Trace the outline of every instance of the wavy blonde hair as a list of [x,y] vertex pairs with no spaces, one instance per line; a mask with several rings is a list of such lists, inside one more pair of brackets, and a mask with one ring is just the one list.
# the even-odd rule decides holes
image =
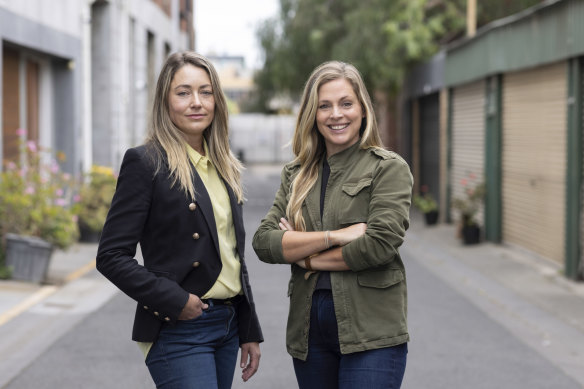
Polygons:
[[312,187],[314,186],[318,178],[319,163],[326,154],[325,140],[318,130],[316,122],[316,115],[318,107],[318,95],[320,87],[325,83],[342,78],[349,82],[361,105],[364,115],[360,131],[360,149],[383,148],[371,100],[360,73],[352,64],[336,61],[330,61],[319,65],[312,73],[305,84],[292,142],[292,150],[296,157],[294,163],[300,163],[300,170],[291,183],[291,196],[287,206],[286,213],[287,218],[297,231],[305,231],[306,227],[302,213],[302,205]]
[[177,183],[189,198],[195,199],[194,174],[192,170],[185,141],[181,132],[171,120],[169,112],[169,93],[172,81],[177,71],[185,65],[192,65],[206,71],[210,78],[215,102],[215,111],[213,120],[203,134],[208,146],[209,153],[208,157],[222,177],[234,192],[239,203],[243,201],[243,190],[241,184],[241,171],[244,167],[231,151],[229,145],[228,112],[226,101],[219,80],[216,70],[209,60],[200,54],[190,51],[184,51],[171,54],[164,64],[158,79],[154,99],[150,130],[146,141],[155,151],[156,172],[161,169],[166,154],[170,177],[174,187]]

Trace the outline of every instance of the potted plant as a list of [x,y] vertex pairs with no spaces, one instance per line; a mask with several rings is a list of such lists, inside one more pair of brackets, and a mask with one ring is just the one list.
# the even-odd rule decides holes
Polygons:
[[420,194],[414,195],[413,202],[414,206],[420,210],[424,214],[425,220],[426,225],[433,225],[437,223],[439,213],[438,212],[438,204],[429,191],[427,185],[422,185],[420,189]]
[[[8,162],[0,175],[0,232],[2,236],[6,266],[11,270],[12,278],[38,282],[44,279],[54,247],[64,249],[76,242],[78,235],[77,220],[70,207],[73,188],[73,181],[70,175],[61,171],[57,162],[47,150],[42,149],[32,140],[20,145],[21,154],[20,163]],[[17,134],[23,138],[27,135],[24,130],[19,130]],[[57,154],[59,158],[64,159],[64,154]]]
[[465,244],[477,244],[480,240],[480,224],[476,216],[483,202],[485,191],[485,187],[483,182],[477,182],[475,174],[469,174],[468,178],[461,179],[461,184],[464,191],[464,196],[460,197],[455,197],[452,202],[453,209],[457,209],[460,215],[459,234]]
[[2,241],[0,238],[0,280],[4,280],[12,278],[11,277],[11,273],[10,269],[7,265],[6,267],[5,256],[5,252],[3,249]]
[[85,242],[98,242],[111,202],[117,182],[117,178],[112,169],[107,167],[94,165],[86,176],[77,196],[75,198],[74,212],[78,217],[78,224],[80,231],[80,241]]

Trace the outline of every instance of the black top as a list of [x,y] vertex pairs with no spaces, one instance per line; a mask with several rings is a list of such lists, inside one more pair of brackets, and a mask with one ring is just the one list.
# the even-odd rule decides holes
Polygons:
[[[324,207],[324,203],[327,185],[330,174],[330,167],[325,157],[324,159],[322,174],[321,190],[320,201],[320,211],[321,223],[322,221]],[[331,289],[330,273],[327,271],[321,271],[319,275],[315,289]]]

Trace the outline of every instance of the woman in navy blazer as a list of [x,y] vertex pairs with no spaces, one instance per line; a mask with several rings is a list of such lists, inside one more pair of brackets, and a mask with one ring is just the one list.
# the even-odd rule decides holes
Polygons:
[[[140,343],[146,355],[146,363],[158,388],[231,388],[239,346],[241,350],[242,378],[246,381],[257,371],[260,355],[259,343],[263,338],[256,312],[244,259],[245,234],[242,216],[243,194],[240,179],[241,164],[229,150],[227,108],[215,69],[207,59],[193,52],[180,52],[170,56],[163,67],[157,85],[149,136],[145,144],[127,151],[122,162],[116,190],[103,230],[97,254],[97,269],[125,293],[137,302],[132,339]],[[238,286],[231,297],[202,299],[217,282],[225,264],[225,251],[239,273],[227,273],[227,283]],[[215,171],[220,190],[210,194],[192,159],[192,149]],[[228,213],[226,227],[217,228],[215,215],[217,203],[222,198]],[[143,266],[135,259],[138,242],[144,259]],[[232,244],[228,250],[219,250],[225,239]],[[231,231],[231,240],[225,237],[225,231]]]

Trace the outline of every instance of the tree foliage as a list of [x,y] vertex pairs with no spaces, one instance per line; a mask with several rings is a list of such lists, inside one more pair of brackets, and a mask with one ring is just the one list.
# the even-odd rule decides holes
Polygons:
[[[369,89],[385,91],[389,95],[394,95],[398,90],[407,69],[414,64],[427,59],[438,51],[440,46],[464,34],[466,19],[466,0],[280,0],[280,11],[276,18],[267,20],[258,30],[258,36],[264,55],[264,68],[256,74],[259,98],[262,103],[282,93],[297,98],[311,72],[319,63],[334,59],[352,63],[360,70]],[[539,2],[540,0],[493,0],[486,2],[478,2],[478,22],[479,26]]]

